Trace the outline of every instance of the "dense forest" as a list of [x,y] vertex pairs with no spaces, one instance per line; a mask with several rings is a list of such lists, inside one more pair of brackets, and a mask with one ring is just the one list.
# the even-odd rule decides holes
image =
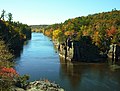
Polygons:
[[[20,76],[17,73],[12,67],[14,66],[14,62],[13,62],[15,57],[19,55],[16,54],[19,54],[23,47],[24,42],[30,39],[31,39],[31,29],[28,25],[17,22],[15,22],[14,23],[13,18],[11,13],[6,14],[6,12],[7,11],[3,10],[1,15],[0,18],[0,90],[3,91],[11,91],[11,86],[17,82]],[[7,15],[7,19],[6,17]]]
[[[49,36],[50,37],[54,40],[59,41],[61,43],[63,42],[69,37],[73,40],[82,42],[83,37],[88,36],[86,37],[90,37],[91,40],[93,45],[97,46],[100,52],[104,52],[109,49],[109,45],[113,43],[119,43],[120,39],[120,10],[113,9],[112,11],[99,13],[93,14],[91,15],[78,17],[66,20],[64,23],[59,24],[55,24],[51,25],[45,29],[45,35]],[[87,39],[86,40],[87,42]]]

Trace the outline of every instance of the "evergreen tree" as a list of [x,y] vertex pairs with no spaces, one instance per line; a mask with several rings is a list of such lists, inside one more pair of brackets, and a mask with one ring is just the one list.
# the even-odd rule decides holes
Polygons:
[[13,19],[12,14],[10,13],[8,13],[8,20],[10,23]]
[[5,14],[6,11],[3,9],[0,19],[4,20]]

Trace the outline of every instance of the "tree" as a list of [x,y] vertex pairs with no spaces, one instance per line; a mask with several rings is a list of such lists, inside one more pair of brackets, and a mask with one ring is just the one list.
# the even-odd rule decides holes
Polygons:
[[58,39],[59,40],[61,32],[61,30],[59,29],[55,30],[53,32],[53,40]]
[[6,11],[3,9],[0,19],[3,19],[4,21],[5,13]]
[[8,13],[8,20],[10,23],[13,19],[12,14],[10,13]]

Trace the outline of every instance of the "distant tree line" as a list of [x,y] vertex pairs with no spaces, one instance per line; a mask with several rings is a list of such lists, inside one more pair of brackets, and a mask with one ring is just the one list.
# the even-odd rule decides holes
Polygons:
[[30,26],[32,30],[32,32],[44,32],[45,28],[49,27],[47,26],[49,25],[30,25]]

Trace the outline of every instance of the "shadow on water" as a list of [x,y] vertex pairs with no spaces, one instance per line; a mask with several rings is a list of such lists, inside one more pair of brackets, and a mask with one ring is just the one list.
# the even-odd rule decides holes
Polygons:
[[108,63],[79,63],[74,62],[74,63],[68,61],[64,61],[64,59],[60,58],[60,62],[61,66],[60,73],[62,79],[67,79],[65,78],[69,79],[70,85],[71,86],[67,88],[66,87],[67,91],[119,91],[120,89],[120,67],[118,67],[118,69],[113,70],[111,65],[108,65]]
[[[23,53],[23,47],[19,48],[18,47],[14,54],[16,59],[14,60],[16,61],[20,58]],[[29,46],[29,41],[31,40],[26,40],[28,41],[25,41],[23,46]]]

